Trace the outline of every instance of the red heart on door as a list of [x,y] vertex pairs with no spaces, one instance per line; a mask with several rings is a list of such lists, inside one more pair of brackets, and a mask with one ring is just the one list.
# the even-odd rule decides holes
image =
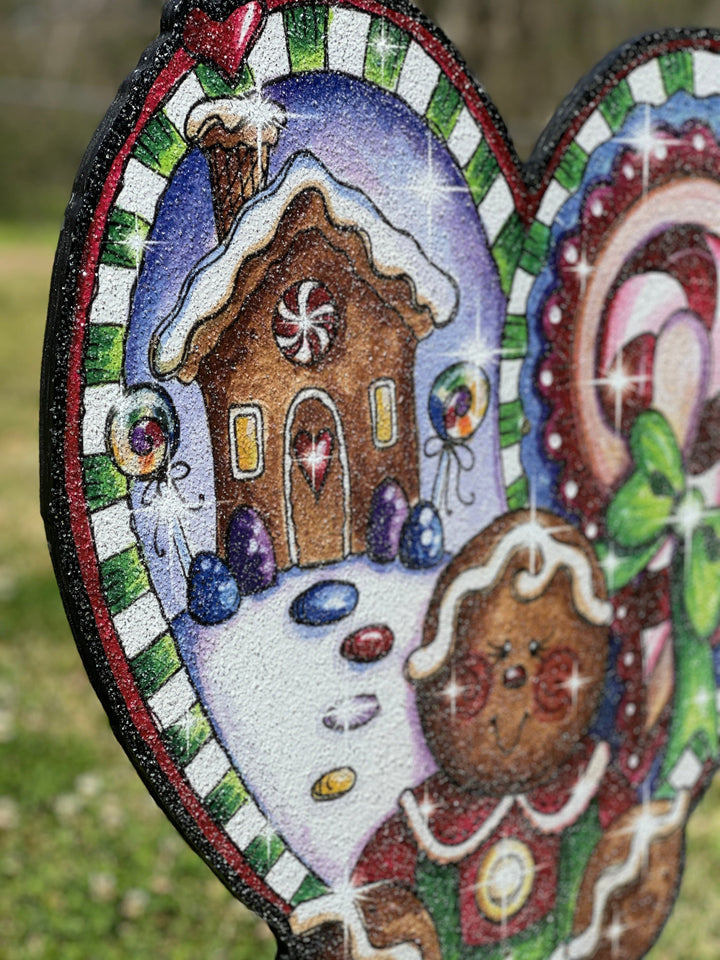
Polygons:
[[233,78],[237,75],[263,18],[263,10],[261,4],[255,0],[240,7],[224,21],[218,21],[213,19],[200,9],[193,9],[187,19],[183,36],[183,43],[188,52],[203,60],[208,60],[221,69],[228,77]]
[[330,467],[333,451],[333,434],[327,430],[322,430],[313,437],[309,432],[302,430],[295,436],[294,449],[295,458],[305,479],[311,488],[317,499],[320,495]]

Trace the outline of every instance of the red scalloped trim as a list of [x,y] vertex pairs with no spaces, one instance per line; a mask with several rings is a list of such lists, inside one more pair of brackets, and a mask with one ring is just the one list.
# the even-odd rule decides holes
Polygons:
[[639,584],[627,587],[615,597],[616,617],[612,631],[623,640],[617,662],[617,673],[623,685],[623,694],[616,713],[615,725],[621,736],[621,745],[617,760],[618,766],[624,777],[634,786],[640,785],[651,771],[654,761],[667,738],[670,708],[666,707],[658,721],[651,730],[646,730],[648,717],[643,661],[642,632],[670,619],[670,580],[668,570],[658,574],[648,574]]
[[[643,156],[630,146],[617,156],[609,181],[597,183],[588,190],[583,203],[578,228],[559,243],[556,255],[557,285],[543,307],[543,328],[550,352],[538,370],[538,386],[551,411],[544,430],[544,448],[548,457],[561,466],[558,495],[569,512],[580,517],[591,540],[605,534],[605,512],[616,487],[609,487],[593,474],[578,424],[580,396],[573,379],[574,357],[580,330],[575,321],[584,294],[583,281],[574,268],[583,255],[591,267],[599,261],[613,228],[644,195],[646,182],[656,188],[682,175],[716,177],[720,166],[720,148],[708,126],[692,122],[679,135],[669,130],[662,134],[669,142],[666,150],[652,156],[645,170]],[[642,631],[671,619],[668,571],[660,574],[647,574],[638,582],[627,587],[614,598],[615,610],[624,612],[614,623],[613,632],[623,640],[616,670],[623,683],[623,695],[616,713],[616,725],[622,743],[617,762],[622,773],[635,787],[644,781],[667,738],[668,708],[650,732],[646,730],[647,716],[646,685],[643,673]],[[630,424],[622,424],[620,435],[627,437]],[[596,341],[600,347],[602,325]]]
[[[612,229],[644,195],[643,157],[629,146],[615,160],[610,182],[600,183],[589,190],[583,203],[579,227],[559,244],[556,254],[556,268],[559,282],[543,307],[543,327],[550,353],[540,366],[538,381],[541,393],[551,410],[544,432],[544,445],[547,456],[562,467],[558,493],[567,510],[594,526],[595,537],[604,532],[604,513],[614,490],[594,476],[588,466],[589,458],[577,425],[579,398],[573,375],[575,350],[580,331],[575,321],[584,295],[583,281],[574,268],[583,254],[591,267],[598,262]],[[651,157],[648,174],[654,189],[682,175],[691,176],[707,175],[715,179],[720,168],[720,149],[707,125],[692,123],[679,136],[667,130],[663,134],[670,144],[665,154]],[[699,151],[696,138],[701,138],[706,148]]]

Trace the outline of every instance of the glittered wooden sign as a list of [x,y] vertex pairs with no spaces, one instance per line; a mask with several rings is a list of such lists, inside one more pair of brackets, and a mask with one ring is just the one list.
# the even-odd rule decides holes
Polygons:
[[490,103],[436,28],[405,3],[181,0],[168,4],[161,33],[100,127],[77,181],[57,257],[45,353],[42,499],[53,558],[78,646],[119,738],[159,803],[229,888],[270,922],[288,956],[329,960],[637,960],[649,951],[671,910],[682,871],[685,824],[718,763],[717,648],[720,614],[720,36],[705,30],[660,34],[624,47],[579,87],[554,120],[527,168],[521,168]]

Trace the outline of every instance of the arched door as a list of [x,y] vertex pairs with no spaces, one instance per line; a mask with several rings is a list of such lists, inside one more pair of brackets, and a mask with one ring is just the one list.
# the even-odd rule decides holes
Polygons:
[[351,508],[349,467],[343,425],[335,404],[325,390],[309,389],[301,392],[294,400],[286,419],[284,447],[284,480],[285,512],[290,561],[294,565],[308,566],[340,560],[351,553]]

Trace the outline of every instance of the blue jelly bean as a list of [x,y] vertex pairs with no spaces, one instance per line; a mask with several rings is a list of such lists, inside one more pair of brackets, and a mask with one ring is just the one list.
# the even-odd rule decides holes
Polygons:
[[328,580],[316,584],[297,597],[291,605],[290,615],[296,623],[311,626],[325,626],[338,622],[351,614],[357,606],[359,595],[355,586],[348,582]]
[[442,524],[438,511],[431,502],[421,502],[413,508],[402,530],[400,541],[400,558],[403,565],[410,569],[430,569],[441,562],[444,552],[444,536]]
[[188,608],[192,617],[200,623],[206,625],[215,625],[226,621],[236,613],[240,605],[241,598],[237,583],[229,568],[219,557],[211,553],[200,553],[193,559],[188,578]]

